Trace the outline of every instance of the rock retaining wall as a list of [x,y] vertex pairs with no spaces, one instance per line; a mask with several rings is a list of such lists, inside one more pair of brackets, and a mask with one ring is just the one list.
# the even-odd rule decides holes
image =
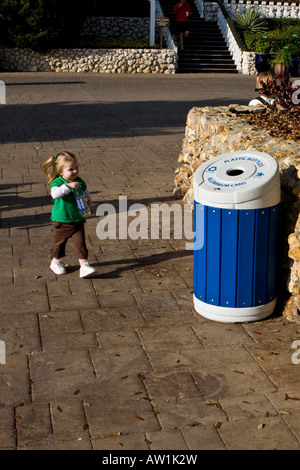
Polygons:
[[43,54],[35,52],[29,49],[9,48],[2,48],[0,51],[0,66],[2,70],[12,72],[42,72],[46,71],[61,72],[76,72],[80,73],[84,72],[107,73],[160,73],[171,74],[175,73],[177,61],[175,52],[167,49],[162,49],[158,50],[154,49],[56,49],[50,50]]
[[180,198],[187,203],[193,203],[194,198],[192,185],[194,173],[202,163],[219,155],[233,151],[254,150],[268,153],[278,161],[281,180],[281,207],[279,255],[280,300],[279,306],[283,311],[286,318],[291,321],[300,321],[299,311],[300,307],[300,171],[300,153],[299,144],[291,140],[272,137],[266,132],[248,124],[239,114],[246,111],[255,112],[253,108],[245,106],[232,105],[228,107],[215,107],[193,108],[188,112],[185,135],[178,161],[180,165],[176,172],[175,181],[174,196]]
[[113,37],[136,38],[145,38],[149,37],[150,27],[150,18],[126,17],[102,17],[92,16],[88,18],[83,26],[81,34],[82,36],[101,37]]

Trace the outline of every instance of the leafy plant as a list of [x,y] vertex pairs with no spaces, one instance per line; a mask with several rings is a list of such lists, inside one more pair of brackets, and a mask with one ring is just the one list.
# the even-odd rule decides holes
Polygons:
[[272,80],[268,80],[268,83],[261,83],[262,88],[260,91],[265,94],[269,97],[274,99],[274,107],[282,111],[296,115],[300,118],[300,107],[298,102],[297,93],[298,89],[300,94],[300,87],[294,89],[289,77],[277,77]]
[[298,57],[300,53],[299,47],[295,44],[292,43],[287,45],[289,53],[290,53],[291,57]]
[[[267,34],[267,42],[269,43],[270,53],[273,53],[287,45],[295,44],[300,49],[300,21],[292,19],[272,19],[268,18],[267,20],[269,27]],[[260,52],[259,48],[264,34],[260,33],[254,33],[248,30],[243,30],[238,28],[239,33],[247,51],[251,51]]]
[[70,44],[73,39],[78,37],[83,23],[86,19],[88,8],[87,2],[80,0],[1,0],[0,5],[0,43],[15,47],[27,47],[33,49],[46,49],[52,47],[64,47]]
[[262,33],[268,31],[268,23],[266,19],[259,12],[252,8],[248,10],[244,9],[240,12],[236,13],[234,17],[234,23],[242,30],[249,31],[253,33]]
[[[131,49],[142,49],[140,48],[150,49],[150,43],[149,39],[140,39],[134,38],[136,39],[114,37],[108,38],[103,38],[99,37],[97,38],[82,38],[78,41],[76,41],[75,46],[81,48],[96,48],[94,49],[102,48],[106,49],[110,48]],[[160,48],[160,44],[154,44],[151,48],[155,49]]]
[[267,37],[265,36],[258,40],[257,41],[255,44],[255,52],[260,53],[270,53],[271,49],[270,42],[269,42]]
[[286,65],[289,66],[291,65],[291,57],[292,55],[288,47],[289,46],[287,46],[280,49],[276,52],[274,59],[270,62],[273,66],[277,63],[281,63]]
[[274,105],[270,108],[265,108],[265,113],[249,113],[243,117],[252,125],[254,125],[269,132],[271,136],[291,139],[300,143],[300,87],[296,88],[292,88],[292,85],[288,77],[277,77],[266,84],[262,84],[263,93],[274,99]]

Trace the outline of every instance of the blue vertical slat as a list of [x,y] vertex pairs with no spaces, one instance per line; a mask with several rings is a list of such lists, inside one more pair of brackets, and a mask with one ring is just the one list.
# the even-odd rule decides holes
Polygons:
[[238,235],[238,230],[239,210],[234,210],[222,209],[222,234],[221,238],[222,242],[221,251],[221,289],[220,306],[227,307],[236,308],[236,288],[237,266]]
[[268,268],[267,279],[268,277],[267,286],[267,302],[271,302],[276,297],[277,279],[277,252],[278,248],[277,244],[278,236],[278,230],[279,208],[279,204],[270,209],[269,222],[269,236],[268,259]]
[[194,229],[195,233],[194,248],[194,294],[196,298],[204,302],[206,301],[206,265],[207,261],[206,250],[206,217],[207,207],[195,201],[194,208]]
[[240,210],[239,219],[238,244],[238,256],[237,279],[237,308],[251,307],[252,305],[253,268],[253,261],[255,241],[255,210]]
[[253,306],[257,306],[266,304],[267,286],[268,257],[268,245],[269,239],[268,235],[269,229],[269,214],[270,208],[266,208],[262,209],[257,209],[256,212],[255,237],[254,264],[254,274],[253,297]]
[[206,303],[215,305],[219,305],[220,299],[220,266],[221,244],[221,209],[217,208],[209,207],[207,209],[207,230],[206,234],[207,238],[207,280],[206,299]]

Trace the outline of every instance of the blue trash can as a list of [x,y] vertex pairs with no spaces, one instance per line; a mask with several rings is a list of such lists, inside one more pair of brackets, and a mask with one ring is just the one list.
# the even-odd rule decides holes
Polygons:
[[195,173],[194,178],[194,307],[199,314],[209,319],[221,322],[236,322],[257,321],[272,314],[276,305],[277,241],[280,195],[280,180],[277,162],[273,157],[265,153],[253,151],[230,152],[211,159],[200,166]]

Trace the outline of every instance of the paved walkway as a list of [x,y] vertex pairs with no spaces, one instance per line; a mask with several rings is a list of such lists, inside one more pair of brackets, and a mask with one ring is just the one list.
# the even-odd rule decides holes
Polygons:
[[[0,340],[6,344],[6,364],[0,364],[0,449],[168,450],[237,449],[300,449],[300,365],[292,363],[292,342],[300,338],[300,325],[285,322],[280,315],[258,323],[224,324],[207,320],[194,312],[192,298],[193,259],[184,239],[133,239],[126,237],[126,226],[138,231],[138,218],[132,213],[130,217],[122,205],[142,204],[148,211],[155,205],[180,203],[172,199],[174,173],[183,138],[187,113],[192,106],[245,104],[254,96],[255,78],[246,76],[198,75],[85,75],[45,73],[0,73],[0,79],[7,83],[7,105],[0,105],[1,123],[1,288]],[[49,269],[49,252],[51,203],[40,164],[49,157],[64,149],[76,152],[81,164],[81,175],[87,182],[94,199],[93,212],[86,225],[91,264],[98,270],[92,279],[79,279],[77,262],[70,244],[67,259],[68,274],[57,278]],[[116,239],[98,239],[100,218],[95,210],[105,202],[117,213]]]

